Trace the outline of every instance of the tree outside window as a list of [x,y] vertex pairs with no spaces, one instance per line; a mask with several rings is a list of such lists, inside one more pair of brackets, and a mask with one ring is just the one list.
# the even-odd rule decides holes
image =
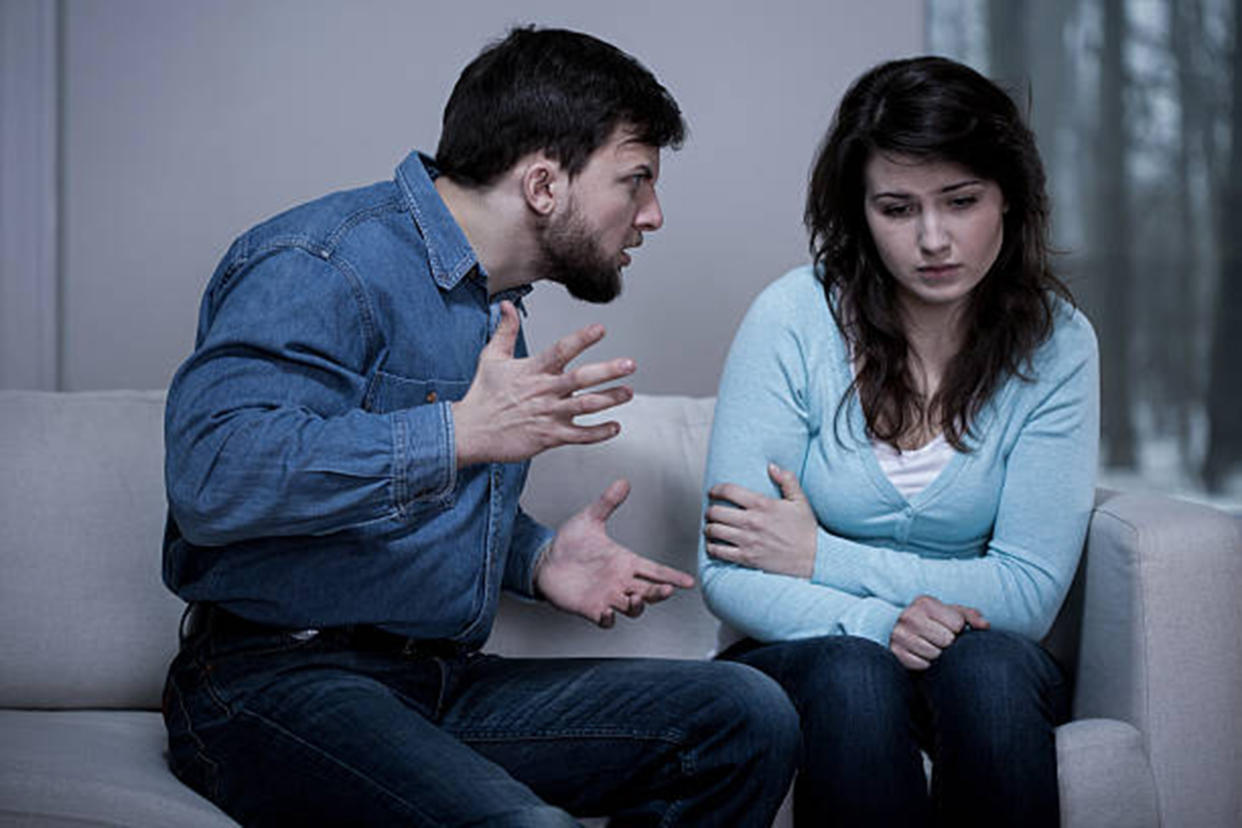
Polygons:
[[1103,486],[1161,489],[1242,510],[1242,48],[1242,0],[926,0],[927,49],[966,62],[1004,85],[1027,112],[1044,157],[1053,207],[1053,245],[1062,252],[1055,265],[1094,324],[1101,344]]

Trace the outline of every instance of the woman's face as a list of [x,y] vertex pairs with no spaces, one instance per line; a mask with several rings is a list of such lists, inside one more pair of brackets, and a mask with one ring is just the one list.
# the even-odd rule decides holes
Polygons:
[[884,265],[899,285],[899,298],[907,312],[918,314],[937,308],[946,310],[962,306],[973,289],[982,281],[999,254],[1003,239],[1003,214],[1007,208],[1000,187],[994,181],[981,178],[964,166],[950,161],[926,160],[878,152],[871,155],[864,170],[865,183],[864,212],[872,238]]

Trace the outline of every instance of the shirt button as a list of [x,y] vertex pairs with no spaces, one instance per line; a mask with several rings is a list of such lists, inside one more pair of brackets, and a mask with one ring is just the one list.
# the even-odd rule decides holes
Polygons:
[[437,393],[434,391],[429,391],[426,395],[425,399],[427,403],[432,403],[436,402],[437,398]]

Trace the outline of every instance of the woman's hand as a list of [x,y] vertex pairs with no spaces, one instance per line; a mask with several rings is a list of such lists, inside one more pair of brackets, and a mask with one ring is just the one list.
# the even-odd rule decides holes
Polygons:
[[991,625],[977,609],[955,604],[946,604],[931,596],[921,595],[903,610],[890,636],[890,649],[905,668],[913,670],[926,670],[968,625],[977,629],[986,629]]
[[770,463],[767,471],[782,493],[781,499],[770,498],[732,483],[717,484],[708,492],[711,499],[728,501],[736,506],[713,504],[706,510],[704,531],[707,554],[714,558],[769,572],[811,578],[817,545],[817,520],[795,475]]

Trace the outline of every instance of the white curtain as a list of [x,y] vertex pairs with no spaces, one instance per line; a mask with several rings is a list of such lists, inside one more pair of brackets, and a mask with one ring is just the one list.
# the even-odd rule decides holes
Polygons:
[[0,0],[0,388],[56,389],[58,382],[57,160],[58,148],[57,18],[60,4],[43,0]]

